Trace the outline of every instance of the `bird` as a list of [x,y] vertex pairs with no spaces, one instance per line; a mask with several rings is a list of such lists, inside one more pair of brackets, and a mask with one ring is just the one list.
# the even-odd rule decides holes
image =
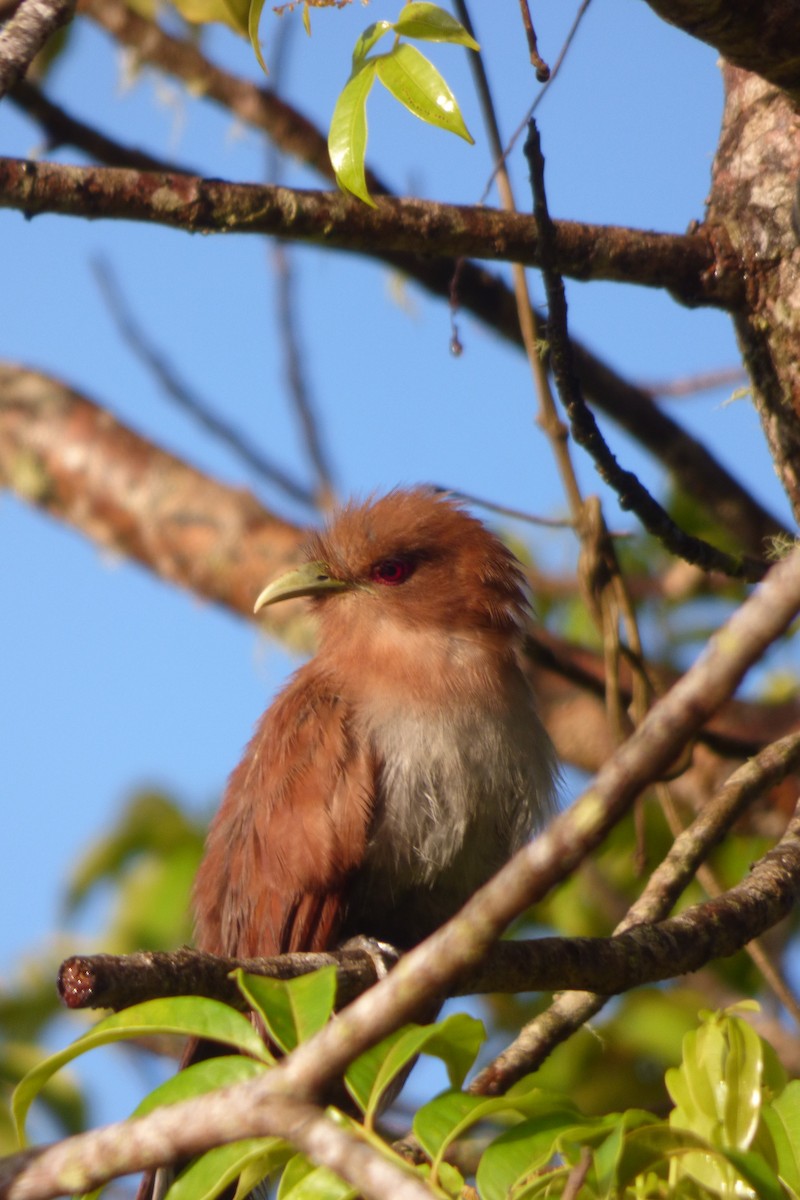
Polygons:
[[[308,597],[319,627],[316,654],[294,674],[261,718],[212,820],[193,890],[196,947],[210,954],[251,959],[290,953],[329,951],[355,939],[381,969],[387,953],[407,951],[445,922],[519,849],[554,809],[558,775],[555,755],[521,662],[523,635],[529,612],[521,564],[504,544],[452,496],[419,486],[343,507],[322,531],[311,534],[298,566],[269,583],[258,596],[254,611],[295,598]],[[145,1173],[136,1200],[161,1200],[174,1173],[163,1169]],[[182,1068],[223,1051],[219,1045],[191,1039],[183,1055]],[[419,1015],[433,1021],[441,1003],[437,996]]]
[[451,917],[525,842],[554,809],[558,775],[555,756],[521,662],[523,632],[530,613],[521,565],[504,543],[450,494],[414,486],[348,504],[334,514],[326,528],[311,534],[296,568],[269,583],[258,597],[254,610],[306,596],[318,624],[317,651],[292,677],[262,716],[213,818],[193,891],[196,947],[207,952],[234,957],[268,957],[288,952],[333,950],[353,937],[371,939],[405,952]]

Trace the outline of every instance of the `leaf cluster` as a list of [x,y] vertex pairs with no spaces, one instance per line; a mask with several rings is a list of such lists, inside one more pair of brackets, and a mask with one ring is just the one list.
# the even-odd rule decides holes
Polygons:
[[[420,1170],[437,1196],[460,1196],[469,1178],[487,1200],[562,1196],[577,1170],[583,1175],[582,1197],[691,1197],[699,1200],[748,1196],[779,1200],[800,1196],[800,1081],[789,1081],[772,1050],[742,1015],[752,1003],[709,1014],[683,1038],[682,1061],[665,1074],[672,1107],[663,1119],[641,1108],[587,1117],[568,1096],[542,1088],[534,1075],[520,1081],[506,1096],[488,1098],[462,1088],[486,1037],[481,1022],[460,1012],[429,1026],[407,1025],[354,1061],[343,1078],[351,1109],[329,1108],[328,1115],[387,1156],[397,1160],[397,1151],[382,1138],[376,1124],[388,1095],[419,1054],[436,1056],[446,1065],[451,1086],[417,1110],[412,1131],[427,1160]],[[133,1115],[257,1077],[274,1065],[273,1050],[285,1054],[314,1035],[333,1015],[336,971],[328,969],[287,982],[237,974],[237,984],[268,1032],[272,1050],[266,1046],[248,1018],[216,1001],[192,996],[150,1001],[106,1018],[67,1048],[32,1069],[16,1090],[12,1112],[22,1140],[29,1106],[64,1064],[97,1046],[159,1033],[208,1039],[228,1047],[233,1052],[193,1064],[146,1097]],[[317,1167],[278,1137],[244,1140],[210,1150],[184,1168],[170,1187],[169,1200],[210,1200],[238,1180],[236,1197],[242,1197],[264,1180],[277,1181],[277,1197],[307,1200],[322,1194],[344,1200],[356,1194],[329,1170]],[[479,1133],[481,1148],[474,1165],[453,1159],[459,1143]]]

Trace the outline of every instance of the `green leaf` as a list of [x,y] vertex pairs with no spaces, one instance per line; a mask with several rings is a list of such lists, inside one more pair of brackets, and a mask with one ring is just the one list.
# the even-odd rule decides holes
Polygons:
[[389,21],[381,20],[370,25],[359,37],[354,48],[352,59],[352,74],[359,70],[370,51],[385,34],[394,28],[393,24]]
[[763,1121],[772,1139],[776,1157],[779,1175],[796,1193],[800,1193],[800,1080],[793,1080],[785,1088],[770,1104],[765,1105],[762,1111]]
[[260,1014],[273,1041],[287,1053],[319,1031],[329,1020],[334,1010],[337,982],[336,968],[332,966],[289,980],[280,980],[262,976],[249,975],[239,969],[233,974],[240,990],[252,1008]]
[[529,1119],[518,1124],[495,1139],[481,1157],[476,1176],[477,1187],[482,1200],[506,1200],[515,1183],[548,1162],[554,1154],[559,1136],[584,1119],[578,1110],[564,1097],[540,1094],[538,1111]]
[[683,1060],[680,1067],[666,1071],[665,1083],[676,1105],[670,1116],[670,1124],[677,1128],[690,1129],[716,1147],[747,1150],[758,1128],[762,1099],[763,1052],[761,1040],[749,1024],[730,1011],[707,1015],[699,1029],[686,1035],[683,1044]]
[[328,1168],[316,1167],[303,1155],[296,1155],[287,1165],[281,1179],[277,1194],[277,1200],[350,1200],[359,1193]]
[[[736,1148],[729,1148],[724,1151],[725,1156],[740,1176],[754,1191],[759,1200],[785,1200],[786,1195],[777,1176],[770,1168],[762,1156],[755,1152],[740,1150]],[[737,1194],[741,1194],[741,1189],[737,1189]]]
[[262,52],[259,36],[260,21],[265,0],[250,0],[247,22],[247,30],[250,42],[257,60],[265,75],[269,74]]
[[402,9],[400,16],[394,24],[396,34],[421,40],[458,44],[479,52],[480,47],[463,26],[447,11],[432,3],[420,2],[407,3]]
[[242,1055],[225,1055],[197,1062],[179,1071],[149,1093],[134,1110],[132,1116],[143,1116],[159,1107],[176,1103],[227,1086],[254,1078],[270,1068],[267,1063]]
[[248,1172],[248,1185],[254,1186],[268,1175],[277,1170],[293,1153],[287,1143],[277,1138],[251,1138],[212,1149],[191,1162],[176,1178],[166,1194],[166,1200],[211,1200],[239,1178],[243,1172]]
[[380,1107],[381,1101],[386,1091],[418,1054],[423,1053],[439,1058],[445,1063],[452,1084],[459,1087],[470,1068],[485,1037],[485,1031],[481,1021],[459,1012],[432,1026],[409,1025],[391,1035],[362,1055],[349,1067],[345,1075],[345,1084],[349,1093],[364,1113],[369,1123]]
[[653,1115],[642,1110],[630,1109],[620,1115],[611,1130],[597,1148],[594,1157],[594,1163],[598,1181],[602,1189],[610,1194],[619,1189],[618,1178],[623,1160],[627,1142],[632,1131],[653,1126],[654,1119]]
[[729,1149],[746,1150],[750,1147],[760,1119],[762,1092],[761,1088],[763,1060],[761,1039],[752,1026],[740,1018],[731,1016],[727,1019],[725,1028],[728,1044],[725,1066],[724,1080],[727,1093],[723,1110],[723,1144]]
[[444,79],[430,61],[413,46],[403,43],[395,47],[390,53],[378,57],[373,60],[380,81],[392,95],[411,112],[426,123],[456,134],[471,144],[473,140],[466,127],[454,95]]
[[452,1142],[463,1135],[473,1126],[499,1114],[513,1113],[522,1116],[527,1116],[551,1103],[549,1096],[544,1099],[540,1088],[531,1088],[529,1092],[497,1097],[475,1096],[455,1089],[444,1092],[420,1108],[414,1116],[413,1132],[436,1167]]
[[366,60],[351,77],[338,97],[331,121],[328,138],[329,156],[334,169],[338,185],[345,191],[354,195],[370,206],[375,206],[367,187],[365,175],[365,160],[367,140],[366,102],[374,82],[376,61]]
[[204,1038],[230,1045],[265,1062],[272,1061],[262,1039],[246,1017],[221,1002],[201,997],[179,997],[148,1001],[111,1015],[94,1027],[64,1050],[48,1058],[27,1074],[16,1088],[12,1100],[12,1109],[20,1141],[24,1145],[24,1123],[30,1105],[47,1081],[65,1064],[91,1049],[119,1041],[146,1036],[171,1034]]

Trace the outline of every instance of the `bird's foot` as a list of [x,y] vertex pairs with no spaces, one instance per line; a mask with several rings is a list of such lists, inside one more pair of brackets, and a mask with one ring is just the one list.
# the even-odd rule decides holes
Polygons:
[[390,944],[364,935],[357,935],[347,940],[341,947],[342,950],[353,951],[360,951],[366,954],[372,963],[377,980],[383,979],[399,960],[402,952]]

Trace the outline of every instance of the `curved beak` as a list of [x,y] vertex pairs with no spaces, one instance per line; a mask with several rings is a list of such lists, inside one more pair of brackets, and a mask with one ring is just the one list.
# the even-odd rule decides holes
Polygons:
[[281,601],[300,597],[317,595],[328,592],[346,590],[350,585],[344,581],[332,577],[325,562],[314,561],[286,573],[267,585],[257,598],[253,612],[257,613],[263,608]]

